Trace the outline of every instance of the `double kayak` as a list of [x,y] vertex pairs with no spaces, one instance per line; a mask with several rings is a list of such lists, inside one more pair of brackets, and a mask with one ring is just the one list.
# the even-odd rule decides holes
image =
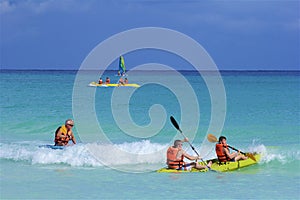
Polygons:
[[141,86],[135,83],[127,84],[123,84],[125,85],[115,83],[105,84],[106,83],[100,84],[95,82],[91,82],[90,84],[89,82],[89,86],[96,87],[133,87],[137,88]]
[[[241,160],[234,162],[219,162],[218,159],[207,160],[206,163],[207,163],[210,161],[212,161],[211,170],[213,170],[219,172],[225,172],[237,170],[241,168],[247,167],[258,163],[261,157],[261,155],[256,153],[252,153],[252,159],[250,158],[249,158],[245,160]],[[210,170],[206,169],[200,170],[192,168],[194,169],[188,171],[186,170],[179,170],[167,168],[162,168],[156,171],[159,173],[170,173],[186,172],[206,172]],[[206,165],[202,162],[198,162],[202,165]],[[255,159],[253,159],[254,156]]]

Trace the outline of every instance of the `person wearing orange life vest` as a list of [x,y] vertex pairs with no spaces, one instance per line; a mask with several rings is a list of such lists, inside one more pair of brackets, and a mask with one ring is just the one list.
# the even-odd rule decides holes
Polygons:
[[[167,151],[167,163],[168,167],[172,169],[183,170],[190,170],[193,168],[200,169],[204,169],[211,166],[212,162],[210,161],[207,166],[200,165],[197,161],[198,159],[202,159],[201,158],[200,156],[192,156],[186,153],[182,148],[182,143],[184,142],[188,142],[188,138],[184,138],[184,140],[175,140],[174,142],[174,146],[169,147]],[[194,160],[197,162],[188,163],[184,162],[184,158],[186,158],[190,160]]]
[[101,77],[98,82],[98,84],[103,84],[103,81]]
[[227,144],[226,137],[224,136],[220,136],[219,139],[219,143],[216,144],[216,153],[219,161],[221,162],[225,162],[229,161],[234,162],[240,160],[245,160],[248,158],[242,154],[240,154],[240,151],[236,153],[235,152],[231,153],[230,152]]
[[108,77],[106,77],[106,81],[105,84],[110,84],[110,78]]
[[73,144],[76,144],[76,141],[74,135],[72,131],[72,127],[74,126],[74,123],[72,119],[68,119],[65,121],[65,125],[58,127],[55,133],[55,137],[54,142],[55,142],[55,146],[64,146],[68,144],[69,140],[72,140]]

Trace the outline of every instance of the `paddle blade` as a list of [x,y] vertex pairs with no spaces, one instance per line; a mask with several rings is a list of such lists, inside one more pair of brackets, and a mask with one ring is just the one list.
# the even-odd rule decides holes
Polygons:
[[251,153],[246,153],[246,156],[250,158],[251,159],[256,162],[256,160],[255,156]]
[[178,124],[172,115],[170,118],[171,122],[176,129],[180,131],[179,125]]
[[218,139],[212,134],[208,134],[207,137],[208,141],[213,143],[218,142]]

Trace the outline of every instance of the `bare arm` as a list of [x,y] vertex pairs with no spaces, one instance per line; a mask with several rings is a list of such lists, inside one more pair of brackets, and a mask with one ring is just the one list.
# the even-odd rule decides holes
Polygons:
[[186,158],[190,160],[192,160],[201,159],[197,156],[192,156],[187,153],[183,150],[179,151],[177,155],[177,159],[180,159],[181,158],[181,154],[182,155]]
[[233,152],[233,153],[230,154],[229,150],[226,148],[224,148],[225,153],[227,157],[231,159],[235,158],[238,154]]
[[73,132],[71,132],[71,139],[74,144],[76,144],[76,140],[74,136]]
[[182,143],[187,142],[190,140],[186,137],[182,140],[181,141]]

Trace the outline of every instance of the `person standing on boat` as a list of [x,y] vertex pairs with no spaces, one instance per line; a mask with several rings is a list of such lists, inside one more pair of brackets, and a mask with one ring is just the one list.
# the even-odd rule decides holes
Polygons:
[[[172,169],[183,170],[191,170],[192,168],[201,169],[199,170],[204,169],[211,166],[212,162],[210,161],[207,166],[200,165],[197,161],[198,159],[202,159],[201,158],[200,156],[192,156],[185,152],[182,148],[183,141],[184,142],[188,142],[188,138],[184,138],[184,140],[176,140],[174,141],[174,145],[168,148],[167,153],[167,163],[168,167]],[[194,160],[197,162],[188,163],[184,162],[184,158],[186,158],[190,160]]]
[[229,161],[234,162],[240,160],[245,160],[249,157],[247,157],[240,153],[240,151],[236,152],[230,153],[227,143],[226,138],[225,136],[221,136],[219,137],[219,141],[216,145],[216,153],[219,161],[221,162],[225,162]]
[[76,141],[74,135],[72,131],[72,127],[74,126],[74,121],[72,119],[68,119],[65,121],[65,125],[58,127],[55,133],[55,137],[54,142],[55,142],[55,146],[66,146],[68,144],[69,140],[72,140],[73,144],[76,144]]

